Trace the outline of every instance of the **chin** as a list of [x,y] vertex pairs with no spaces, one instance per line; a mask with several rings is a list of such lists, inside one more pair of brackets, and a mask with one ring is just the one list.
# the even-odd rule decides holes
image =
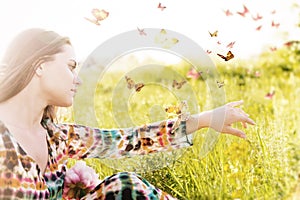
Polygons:
[[56,106],[61,107],[69,107],[73,105],[73,99],[65,102],[62,102],[56,105]]

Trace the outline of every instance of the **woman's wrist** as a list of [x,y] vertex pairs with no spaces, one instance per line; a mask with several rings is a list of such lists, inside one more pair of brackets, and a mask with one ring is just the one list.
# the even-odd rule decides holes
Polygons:
[[210,125],[211,115],[211,111],[205,111],[198,114],[191,115],[189,119],[186,122],[186,128],[187,134],[193,133],[194,132],[200,129],[209,127]]

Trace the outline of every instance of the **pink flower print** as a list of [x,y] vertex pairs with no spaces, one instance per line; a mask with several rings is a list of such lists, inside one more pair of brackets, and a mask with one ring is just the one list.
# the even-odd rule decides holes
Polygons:
[[86,165],[87,164],[83,161],[77,161],[75,165],[71,168],[67,170],[64,182],[63,198],[66,199],[79,199],[86,195],[89,192],[100,183],[98,176],[94,170],[94,169]]

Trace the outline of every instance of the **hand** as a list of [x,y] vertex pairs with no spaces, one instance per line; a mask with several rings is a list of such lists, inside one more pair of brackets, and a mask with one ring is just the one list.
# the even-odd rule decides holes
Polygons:
[[209,127],[210,127],[219,132],[227,134],[231,134],[242,138],[246,138],[246,134],[241,130],[232,127],[232,124],[237,122],[241,122],[244,128],[247,128],[247,124],[255,125],[255,123],[251,118],[250,119],[248,114],[243,111],[242,109],[237,107],[243,104],[243,103],[242,99],[241,101],[236,101],[228,103],[223,106],[217,108],[210,111],[210,123]]

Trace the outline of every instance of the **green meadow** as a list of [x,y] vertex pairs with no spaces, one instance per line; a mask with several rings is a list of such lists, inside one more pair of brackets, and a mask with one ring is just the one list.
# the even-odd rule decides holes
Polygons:
[[[300,134],[299,130],[300,114],[300,46],[297,42],[288,47],[283,47],[275,51],[265,52],[258,58],[246,60],[235,59],[216,63],[217,79],[224,82],[224,86],[218,88],[223,99],[220,104],[243,99],[245,103],[240,107],[245,110],[256,123],[255,127],[250,125],[245,130],[239,123],[233,126],[243,129],[247,135],[246,140],[229,135],[215,133],[213,140],[207,135],[212,133],[206,128],[193,133],[193,146],[167,154],[160,154],[130,159],[124,159],[111,163],[95,159],[86,160],[89,165],[95,168],[101,179],[122,170],[135,170],[148,180],[152,184],[180,199],[248,199],[300,199]],[[146,72],[134,70],[131,75],[136,82],[146,81],[145,85],[139,93],[128,89],[124,77],[125,72],[119,71],[107,71],[99,81],[95,89],[90,89],[87,76],[81,91],[93,90],[95,95],[91,101],[95,102],[94,107],[86,108],[86,113],[94,112],[97,119],[97,126],[101,128],[109,128],[140,125],[166,119],[165,106],[178,104],[180,99],[188,100],[189,110],[192,114],[213,108],[215,104],[211,104],[214,92],[210,91],[204,78],[193,79],[185,77],[191,66],[187,63],[183,63],[167,66],[165,71],[161,71],[159,76],[148,76]],[[59,120],[65,122],[78,122],[90,125],[90,115],[86,114],[74,117],[74,111],[78,108],[84,109],[87,102],[79,100],[76,103],[77,108],[62,111]],[[179,89],[173,89],[169,80],[183,77],[188,81]],[[266,98],[267,92],[275,91],[273,98]],[[209,143],[205,140],[212,141],[207,151],[204,147]],[[153,84],[147,85],[147,80],[151,78]]]

